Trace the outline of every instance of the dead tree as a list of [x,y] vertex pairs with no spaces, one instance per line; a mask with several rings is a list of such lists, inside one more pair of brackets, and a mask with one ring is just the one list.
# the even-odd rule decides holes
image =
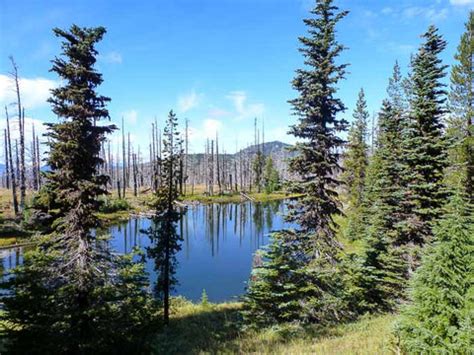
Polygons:
[[126,188],[126,149],[125,138],[124,123],[124,119],[122,116],[122,178],[123,198],[125,198]]
[[19,160],[20,164],[19,169],[20,199],[20,210],[23,211],[25,206],[26,187],[25,174],[25,141],[24,132],[25,134],[24,125],[24,110],[21,104],[20,87],[19,83],[18,68],[12,56],[10,56],[10,60],[12,65],[13,71],[11,72],[11,76],[14,82],[17,100],[18,117],[19,127],[20,143]]
[[130,136],[130,132],[128,132],[128,140],[127,159],[127,181],[126,183],[128,189],[130,186],[131,168],[131,147]]
[[222,194],[222,190],[220,174],[219,160],[219,156],[218,139],[218,134],[216,131],[216,165],[217,181],[219,192],[219,194]]
[[36,150],[36,142],[35,127],[33,123],[32,128],[32,143],[31,147],[32,159],[32,180],[33,178],[32,185],[34,190],[36,191],[38,190],[37,177],[37,168],[36,163],[37,165]]
[[13,165],[12,152],[11,140],[10,129],[10,125],[8,111],[6,106],[5,105],[5,109],[7,124],[7,133],[8,151],[8,155],[10,171],[10,181],[12,189],[12,198],[14,210],[15,215],[17,215],[19,211],[18,204],[16,188],[16,183],[15,170]]
[[188,153],[189,125],[189,121],[186,117],[185,122],[185,152],[184,171],[184,182],[185,180],[184,187],[184,193],[186,196],[187,191],[186,187],[188,183],[189,178],[188,175]]
[[42,184],[41,177],[41,159],[39,138],[40,137],[36,136],[36,140],[35,145],[36,149],[36,153],[35,155],[37,160],[36,167],[37,171],[36,175],[37,179],[37,183],[38,189],[40,189]]
[[138,188],[137,183],[137,159],[136,154],[133,153],[132,156],[132,162],[133,180],[133,192],[135,197],[137,196],[137,192]]
[[10,174],[9,168],[8,149],[8,143],[7,130],[5,129],[4,128],[5,147],[5,174],[6,172],[5,187],[8,189],[10,189],[10,178],[9,174]]

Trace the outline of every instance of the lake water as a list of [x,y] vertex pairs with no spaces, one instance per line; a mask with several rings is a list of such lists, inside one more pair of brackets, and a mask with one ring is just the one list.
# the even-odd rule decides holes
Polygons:
[[[284,221],[285,204],[282,200],[263,203],[214,204],[190,206],[178,227],[178,232],[183,238],[181,249],[176,256],[178,262],[176,276],[178,283],[173,294],[183,296],[191,300],[196,301],[200,299],[203,289],[205,289],[210,301],[217,302],[236,299],[244,293],[246,283],[250,274],[254,254],[257,249],[268,243],[269,232],[292,226]],[[114,249],[120,253],[129,253],[136,245],[145,250],[151,244],[148,236],[140,232],[150,226],[150,220],[145,218],[133,218],[125,223],[111,227],[109,231],[112,237],[111,242]],[[0,251],[5,270],[21,262],[21,248]],[[153,283],[156,278],[154,270],[154,260],[147,259],[147,270]]]

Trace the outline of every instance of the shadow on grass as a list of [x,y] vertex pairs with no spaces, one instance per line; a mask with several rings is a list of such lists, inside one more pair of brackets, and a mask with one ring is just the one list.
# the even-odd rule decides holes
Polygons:
[[210,305],[206,307],[202,306],[193,306],[197,309],[181,314],[171,318],[169,326],[164,329],[160,333],[154,340],[153,352],[156,354],[194,354],[202,352],[209,353],[215,353],[220,352],[225,348],[226,351],[230,351],[234,340],[239,336],[239,332],[242,324],[242,319],[240,313],[240,307],[233,305]]

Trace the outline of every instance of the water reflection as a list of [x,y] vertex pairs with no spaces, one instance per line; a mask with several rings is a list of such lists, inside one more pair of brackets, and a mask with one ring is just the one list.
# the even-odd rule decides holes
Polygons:
[[[179,234],[182,238],[181,250],[176,254],[177,262],[176,278],[178,282],[175,288],[174,294],[182,295],[191,300],[199,300],[204,288],[211,301],[221,301],[234,299],[243,293],[251,270],[253,254],[255,250],[268,243],[269,232],[292,226],[284,221],[285,205],[281,200],[264,203],[252,203],[199,205],[190,207],[177,226]],[[151,221],[145,218],[133,218],[126,222],[110,228],[112,246],[118,253],[129,253],[136,245],[144,250],[151,245],[150,238],[140,231],[150,227]],[[6,270],[21,262],[21,249],[3,250],[3,265]],[[146,264],[152,283],[156,281],[155,263],[153,259],[147,258]]]

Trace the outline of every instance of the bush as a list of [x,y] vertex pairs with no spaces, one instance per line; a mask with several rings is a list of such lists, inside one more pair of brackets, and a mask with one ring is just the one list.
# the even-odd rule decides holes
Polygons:
[[99,212],[106,213],[111,213],[121,211],[125,211],[130,210],[131,207],[127,200],[123,199],[116,199],[104,198],[106,199],[101,199],[100,202]]

